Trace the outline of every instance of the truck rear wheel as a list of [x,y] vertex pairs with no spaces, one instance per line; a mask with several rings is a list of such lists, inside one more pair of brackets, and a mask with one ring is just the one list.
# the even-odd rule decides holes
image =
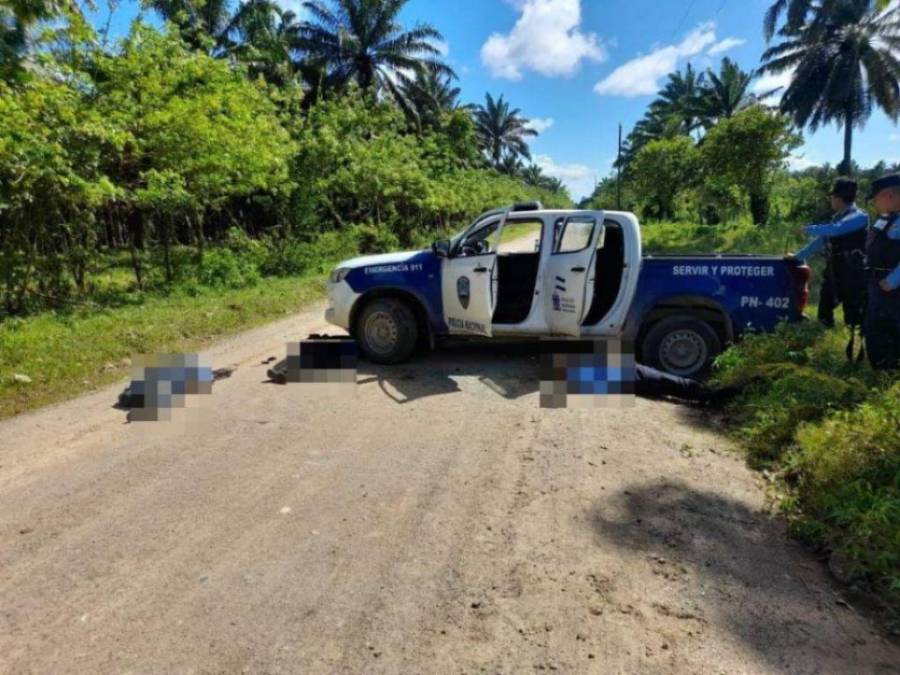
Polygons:
[[409,359],[415,350],[418,338],[418,328],[413,311],[404,301],[392,298],[381,298],[369,302],[363,309],[356,324],[355,335],[362,352],[370,361],[381,364],[395,364]]
[[715,330],[706,322],[686,316],[675,316],[660,321],[651,328],[643,341],[642,352],[644,362],[657,369],[677,376],[698,379],[708,374],[714,359],[722,350],[722,343]]

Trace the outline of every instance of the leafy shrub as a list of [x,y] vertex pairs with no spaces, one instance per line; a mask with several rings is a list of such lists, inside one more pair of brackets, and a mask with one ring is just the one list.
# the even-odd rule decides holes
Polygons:
[[801,531],[823,533],[823,538],[832,548],[841,552],[851,563],[851,572],[860,577],[869,577],[886,590],[893,588],[894,598],[900,602],[900,382],[855,410],[835,414],[823,423],[803,425],[797,434],[798,448],[790,454],[786,462],[788,472],[796,478],[796,492],[811,514],[808,522],[800,525]]
[[247,259],[235,255],[230,249],[224,248],[210,250],[204,254],[202,263],[198,272],[198,280],[204,285],[216,288],[242,288],[256,285],[260,279],[260,273],[256,266]]
[[292,240],[269,240],[266,245],[266,257],[260,268],[263,274],[275,276],[289,276],[327,272],[329,268],[342,259],[356,255],[358,251],[358,244],[351,231],[331,231],[322,234],[312,241]]
[[846,331],[827,331],[813,322],[781,326],[771,335],[752,335],[724,353],[717,361],[717,381],[742,388],[743,394],[728,408],[737,438],[744,444],[753,463],[776,467],[785,492],[780,506],[790,515],[795,532],[841,556],[851,577],[869,582],[893,602],[900,603],[900,384],[891,375],[872,371],[866,364],[847,363],[844,349],[848,335]]
[[261,240],[252,238],[243,230],[237,227],[232,227],[227,230],[223,244],[226,248],[231,251],[234,255],[251,263],[256,267],[260,267],[265,261],[267,254],[266,246]]
[[742,427],[740,434],[750,449],[751,456],[758,464],[778,459],[791,443],[797,426],[802,422],[821,419],[830,412],[852,406],[865,400],[867,388],[857,379],[841,379],[806,366],[790,363],[764,364],[755,371],[745,385],[749,385],[740,412],[735,414]]
[[385,253],[400,250],[402,245],[398,237],[386,228],[368,224],[356,226],[353,230],[353,235],[357,243],[359,252],[363,254],[372,254]]

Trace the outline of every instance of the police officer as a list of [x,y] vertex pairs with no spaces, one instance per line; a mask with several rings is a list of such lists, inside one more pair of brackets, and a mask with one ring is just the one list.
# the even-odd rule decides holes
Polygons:
[[855,203],[857,195],[857,182],[847,178],[838,178],[829,194],[831,205],[835,215],[830,223],[807,226],[804,230],[808,236],[814,237],[813,241],[795,256],[805,261],[816,253],[824,252],[826,263],[818,310],[818,320],[828,327],[834,327],[834,310],[839,304],[843,305],[845,323],[851,327],[862,326],[864,311],[865,285],[864,254],[869,217]]
[[883,176],[873,183],[869,196],[881,217],[869,230],[866,245],[866,261],[868,277],[868,300],[864,328],[868,353],[873,368],[881,370],[900,369],[900,174]]

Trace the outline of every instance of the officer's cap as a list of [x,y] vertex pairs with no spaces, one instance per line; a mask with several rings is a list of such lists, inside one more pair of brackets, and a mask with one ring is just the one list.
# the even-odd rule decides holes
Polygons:
[[900,187],[900,174],[893,174],[889,175],[886,175],[874,181],[868,195],[868,199],[873,199],[877,194],[886,189]]
[[852,202],[856,199],[858,188],[857,182],[848,178],[838,178],[835,182],[833,188],[829,194],[840,198],[847,202]]

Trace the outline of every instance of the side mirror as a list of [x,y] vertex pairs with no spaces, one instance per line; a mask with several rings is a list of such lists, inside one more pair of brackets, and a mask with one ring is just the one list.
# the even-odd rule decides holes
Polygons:
[[432,252],[439,258],[449,258],[450,254],[451,243],[450,240],[437,240],[432,245]]

